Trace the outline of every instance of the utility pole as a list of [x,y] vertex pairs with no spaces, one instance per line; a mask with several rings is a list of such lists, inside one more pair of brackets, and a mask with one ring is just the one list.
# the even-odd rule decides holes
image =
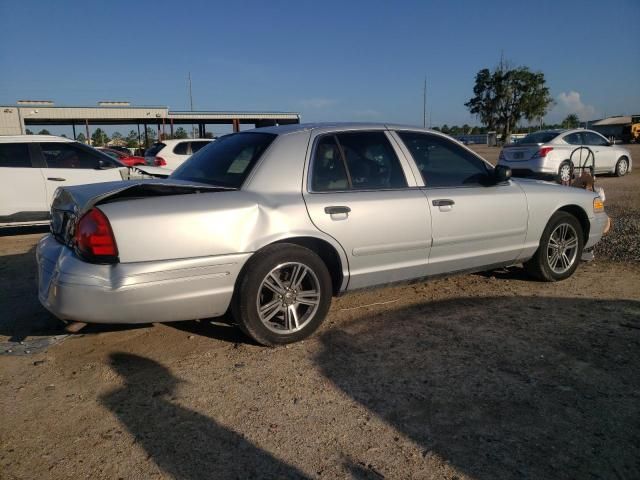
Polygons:
[[427,89],[427,84],[426,75],[424,80],[423,97],[423,128],[426,128],[427,124],[427,103],[426,99]]
[[[189,95],[190,107],[190,111],[193,112],[193,105],[192,86],[191,75],[189,71],[188,76],[188,87]],[[192,138],[196,138],[195,135],[195,127],[193,123],[192,125]]]

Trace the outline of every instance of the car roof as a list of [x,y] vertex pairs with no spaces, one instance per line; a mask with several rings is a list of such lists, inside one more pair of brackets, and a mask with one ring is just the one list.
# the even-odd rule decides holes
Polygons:
[[304,131],[326,129],[363,130],[385,130],[387,129],[420,131],[439,134],[440,132],[412,125],[365,122],[322,122],[318,123],[306,123],[283,125],[257,128],[252,130],[246,130],[242,132],[253,131],[271,133],[281,135]]
[[53,135],[10,135],[6,136],[0,136],[0,143],[25,143],[48,142],[75,142],[75,140],[64,137],[57,136]]
[[183,139],[168,139],[155,142],[155,144],[162,143],[168,146],[174,145],[185,142],[200,141],[210,142],[216,139],[204,138],[185,138]]

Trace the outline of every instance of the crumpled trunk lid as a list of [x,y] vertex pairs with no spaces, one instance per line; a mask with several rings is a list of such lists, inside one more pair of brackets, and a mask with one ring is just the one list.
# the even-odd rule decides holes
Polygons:
[[183,181],[166,179],[162,180],[119,181],[62,187],[56,191],[51,208],[51,232],[57,240],[66,245],[71,245],[77,220],[93,207],[102,203],[108,203],[114,201],[132,200],[157,196],[196,194],[202,192],[224,191],[233,189]]

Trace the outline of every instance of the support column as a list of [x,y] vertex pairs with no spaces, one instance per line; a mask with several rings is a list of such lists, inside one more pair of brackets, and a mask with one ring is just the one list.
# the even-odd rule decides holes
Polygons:
[[148,127],[146,123],[143,124],[144,134],[144,140],[145,150],[148,149],[149,145],[148,144],[148,138],[147,131]]
[[240,131],[240,124],[239,119],[233,119],[233,131],[237,133],[238,132]]
[[91,144],[90,137],[91,139],[90,134],[89,128],[88,119],[85,119],[86,135],[86,143],[90,145]]
[[170,119],[170,132],[172,139],[174,136],[174,126],[173,119],[174,118]]
[[76,133],[75,122],[72,122],[73,139],[76,140]]
[[137,124],[138,142],[138,149],[140,149],[142,144],[140,128],[140,124],[138,122]]

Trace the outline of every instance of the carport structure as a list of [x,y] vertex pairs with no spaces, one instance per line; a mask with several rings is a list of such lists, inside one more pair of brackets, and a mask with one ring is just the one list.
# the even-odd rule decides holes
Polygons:
[[215,111],[171,111],[167,106],[133,106],[126,102],[99,102],[97,107],[56,106],[50,101],[23,100],[14,105],[0,106],[0,135],[13,135],[26,133],[26,128],[31,125],[43,126],[48,125],[71,126],[75,139],[77,128],[84,130],[87,139],[91,138],[91,126],[108,125],[136,125],[140,142],[148,146],[147,127],[157,128],[158,138],[162,135],[173,134],[176,125],[192,125],[198,127],[198,138],[206,137],[208,125],[217,124],[233,125],[233,131],[240,131],[240,124],[249,124],[258,127],[300,123],[300,114],[293,112],[275,112],[253,111],[249,112]]

